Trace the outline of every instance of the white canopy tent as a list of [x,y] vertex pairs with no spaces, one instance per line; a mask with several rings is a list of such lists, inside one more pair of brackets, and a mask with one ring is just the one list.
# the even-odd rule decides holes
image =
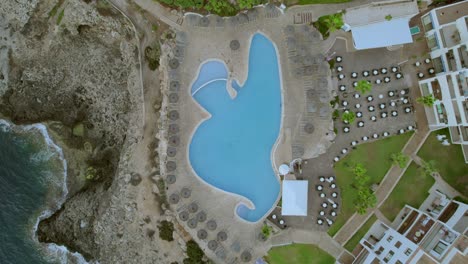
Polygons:
[[282,215],[301,216],[307,216],[308,192],[308,181],[302,180],[284,180],[282,188]]

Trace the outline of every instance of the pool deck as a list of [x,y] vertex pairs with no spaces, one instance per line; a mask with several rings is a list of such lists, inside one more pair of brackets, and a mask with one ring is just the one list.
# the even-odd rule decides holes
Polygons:
[[[289,231],[264,242],[260,241],[259,236],[263,222],[249,223],[239,218],[235,213],[235,208],[244,198],[216,189],[200,180],[189,164],[188,148],[193,134],[198,124],[209,115],[201,109],[193,99],[189,91],[201,63],[209,59],[219,59],[225,61],[231,77],[243,83],[247,76],[250,42],[253,35],[257,32],[264,34],[276,45],[282,74],[282,90],[283,102],[282,125],[277,145],[273,153],[275,169],[282,163],[291,161],[294,157],[313,158],[325,152],[334,138],[330,104],[332,86],[331,73],[323,54],[331,43],[323,40],[313,27],[304,25],[293,25],[294,32],[284,27],[293,23],[295,12],[282,14],[279,9],[257,8],[254,14],[249,17],[217,20],[215,16],[209,18],[208,27],[199,15],[187,15],[177,34],[176,45],[163,47],[163,57],[161,63],[167,69],[163,71],[163,93],[167,96],[172,92],[169,86],[171,81],[178,81],[180,85],[177,103],[171,103],[165,100],[162,109],[167,113],[177,110],[180,118],[174,121],[169,118],[163,121],[163,131],[159,138],[169,138],[173,135],[167,130],[168,125],[176,123],[179,127],[177,153],[174,157],[163,157],[162,175],[174,174],[177,178],[176,183],[168,185],[168,197],[172,194],[179,194],[184,186],[192,190],[189,199],[181,198],[172,208],[178,220],[197,241],[211,259],[221,263],[242,263],[241,258],[242,253],[249,252],[253,259],[263,256],[272,245],[307,240],[301,232]],[[189,214],[189,221],[182,221],[178,215],[181,211],[188,211],[187,206],[192,202],[197,202],[200,211],[205,211],[208,220],[213,219],[217,224],[216,230],[210,232],[206,226],[206,222],[198,223],[196,228],[189,228],[188,223],[196,214]],[[323,232],[316,230],[312,232],[322,234],[319,239],[328,241],[326,250],[336,257],[342,251],[341,247]],[[217,240],[218,231],[225,231],[229,238],[222,242],[218,241],[216,250],[209,250],[208,241]],[[202,240],[196,237],[200,229],[208,230],[208,237]],[[239,40],[240,47],[237,51],[230,48],[230,40]],[[166,166],[168,161],[174,161],[177,167],[174,171]],[[303,62],[295,60],[300,56],[308,56],[311,61]],[[172,70],[170,63],[175,57],[180,64]],[[287,41],[288,37],[296,38],[296,44],[293,48]],[[304,129],[306,125],[313,126],[313,132],[309,134]],[[167,147],[163,141],[160,153],[167,153]],[[306,91],[310,89],[314,91],[313,96],[307,97]],[[317,236],[311,235],[309,239],[317,240]]]
[[[298,157],[309,160],[303,167],[303,173],[297,176],[310,181],[309,185],[313,189],[319,176],[333,176],[333,159],[345,147],[349,148],[352,140],[360,140],[361,136],[388,131],[395,135],[397,130],[415,124],[414,114],[400,114],[396,123],[394,119],[380,119],[376,122],[366,122],[366,128],[353,128],[349,134],[342,134],[343,122],[335,122],[339,135],[335,138],[330,102],[335,94],[339,83],[351,82],[349,78],[339,82],[324,59],[335,51],[344,58],[343,65],[348,76],[352,72],[396,65],[410,56],[402,50],[391,51],[384,49],[360,52],[354,50],[349,33],[336,32],[326,40],[321,40],[320,34],[309,24],[323,14],[369,2],[358,0],[346,4],[336,5],[304,6],[288,8],[283,14],[278,8],[260,7],[236,17],[221,19],[216,16],[201,17],[195,14],[186,14],[182,20],[174,12],[165,18],[177,31],[177,37],[172,45],[164,45],[162,49],[161,66],[162,91],[166,98],[163,103],[162,128],[160,134],[161,176],[176,175],[176,182],[167,186],[168,197],[177,193],[179,200],[171,204],[172,212],[165,213],[176,218],[205,251],[208,257],[218,263],[249,263],[253,261],[242,261],[242,256],[251,255],[252,260],[264,256],[270,247],[294,242],[316,244],[337,259],[344,251],[343,247],[325,233],[326,228],[315,225],[319,205],[309,189],[309,216],[284,218],[289,227],[263,242],[259,237],[264,222],[247,223],[235,214],[235,208],[244,198],[226,193],[203,182],[194,172],[189,163],[188,149],[192,136],[198,124],[209,115],[197,105],[190,93],[191,84],[197,74],[200,64],[209,59],[219,59],[226,63],[231,78],[243,83],[247,76],[250,42],[253,35],[258,32],[264,34],[276,45],[281,69],[283,102],[282,125],[277,145],[272,154],[275,170],[281,164]],[[411,75],[376,90],[374,96],[392,89],[402,89],[413,85],[411,64],[401,64],[404,72],[411,71]],[[197,223],[196,228],[189,224],[201,210],[207,214],[207,221]],[[168,156],[168,139],[177,136],[177,143],[170,147],[178,151]],[[198,211],[191,214],[189,205],[193,202],[198,203]],[[215,230],[210,230],[207,225],[208,220],[215,220],[217,224]],[[231,40],[237,40],[240,45],[239,49],[230,49]],[[190,198],[183,198],[182,188],[191,189]],[[167,98],[176,92],[179,101],[171,103]],[[171,123],[179,126],[178,132],[172,132],[167,129]],[[201,229],[207,231],[207,238],[200,239],[198,235]],[[346,98],[352,106],[363,99]],[[218,235],[221,231],[227,234],[227,240],[219,239]],[[146,3],[145,10],[150,8],[149,0],[136,0]],[[379,61],[375,60],[376,53],[384,54]],[[181,87],[170,87],[175,80]],[[188,214],[188,219],[183,220],[180,216]],[[170,115],[177,110],[178,118]],[[307,132],[306,127],[312,127],[312,133]],[[417,114],[422,112],[415,105]],[[338,93],[342,101],[342,94]]]

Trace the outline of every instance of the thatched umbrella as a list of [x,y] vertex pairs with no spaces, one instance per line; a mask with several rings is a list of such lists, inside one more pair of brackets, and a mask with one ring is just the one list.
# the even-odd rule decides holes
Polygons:
[[189,219],[189,213],[186,211],[181,211],[183,212],[179,213],[179,219],[185,222],[186,221]]
[[173,161],[169,161],[166,163],[166,167],[167,171],[174,171],[176,168],[177,167],[175,162]]
[[308,123],[304,126],[304,130],[307,134],[311,134],[313,133],[315,129],[313,125],[314,124]]
[[179,132],[179,128],[178,124],[171,124],[168,126],[168,130],[170,134],[175,134]]
[[177,153],[177,152],[176,148],[172,147],[168,147],[167,150],[167,156],[170,157],[175,157]]
[[178,120],[179,118],[179,112],[177,110],[173,110],[168,113],[168,118],[173,121]]
[[184,198],[189,198],[191,195],[191,190],[189,188],[183,187],[185,188],[182,188],[181,192],[181,196]]
[[198,211],[198,204],[194,202],[193,201],[190,205],[189,203],[188,209],[190,213],[194,213]]
[[200,211],[196,216],[198,221],[201,222],[207,221],[206,220],[207,217],[206,214],[204,211]]
[[244,24],[248,22],[249,21],[248,16],[244,13],[240,13],[239,15],[238,13],[238,18],[239,16],[238,20],[240,24]]
[[233,40],[230,42],[230,46],[231,50],[238,50],[240,48],[240,44],[238,40]]
[[227,238],[227,233],[223,231],[220,231],[217,235],[217,240],[220,241],[225,241]]
[[168,175],[166,178],[166,183],[169,184],[174,184],[176,181],[176,176],[174,175]]
[[175,46],[173,50],[174,56],[179,57],[181,57],[183,54],[183,48],[179,46]]
[[180,83],[178,81],[172,80],[174,81],[171,81],[169,86],[170,88],[170,90],[174,91],[178,91],[180,87]]
[[170,93],[168,97],[169,98],[169,102],[172,103],[177,103],[179,99],[179,96],[175,93]]
[[213,251],[217,249],[216,248],[218,247],[218,245],[217,241],[213,240],[210,240],[208,243],[208,248]]
[[193,229],[197,227],[197,223],[198,223],[196,219],[197,218],[193,218],[188,221],[188,226],[192,229]]
[[179,136],[175,135],[173,136],[171,136],[168,141],[168,144],[173,147],[177,147],[180,143],[180,139]]
[[208,235],[207,231],[203,229],[200,229],[197,233],[197,237],[202,240],[206,239]]
[[210,21],[208,17],[202,17],[200,20],[200,26],[203,27],[207,27],[210,23]]
[[173,193],[173,195],[172,193],[169,197],[169,203],[173,204],[177,204],[179,202],[180,198],[178,194]]
[[207,229],[212,231],[216,229],[217,228],[217,224],[215,220],[209,220],[207,223]]
[[244,262],[250,262],[252,258],[252,257],[251,253],[249,251],[246,251],[242,252],[241,256],[241,260]]
[[215,17],[216,27],[223,27],[225,24],[225,20],[221,17],[217,16]]
[[179,61],[175,58],[173,58],[169,60],[169,65],[171,69],[177,69],[179,65]]

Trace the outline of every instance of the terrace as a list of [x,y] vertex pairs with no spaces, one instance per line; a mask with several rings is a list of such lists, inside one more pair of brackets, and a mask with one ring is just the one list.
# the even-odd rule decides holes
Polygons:
[[[458,80],[457,80],[459,84],[458,86],[461,97],[462,96],[468,97],[468,81],[467,83],[468,76],[464,76],[464,74],[458,74]],[[466,105],[465,104],[465,109],[467,109]],[[466,66],[467,65],[463,66],[466,67]]]
[[461,66],[462,68],[466,68],[468,64],[468,58],[467,45],[465,44],[466,45],[461,45],[458,49],[458,53],[460,57]]
[[443,46],[447,48],[450,48],[461,43],[461,37],[456,25],[448,25],[450,26],[443,27],[440,31],[440,33],[442,37]]
[[461,3],[450,5],[440,8],[435,11],[437,19],[440,25],[443,25],[451,23],[459,18],[463,17],[468,15],[468,2],[461,2]]
[[410,230],[406,232],[405,236],[411,241],[416,244],[419,244],[424,238],[435,222],[435,221],[430,218],[429,216],[422,214],[421,214]]
[[421,243],[421,247],[427,252],[428,252],[433,256],[439,259],[444,255],[446,251],[455,240],[459,236],[441,223],[436,223],[432,229],[427,235],[423,242]]
[[449,204],[450,200],[448,199],[446,195],[436,190],[435,192],[431,192],[429,196],[421,206],[420,209],[421,211],[425,211],[430,215],[435,218],[438,218],[441,214],[443,211],[445,214],[445,209]]

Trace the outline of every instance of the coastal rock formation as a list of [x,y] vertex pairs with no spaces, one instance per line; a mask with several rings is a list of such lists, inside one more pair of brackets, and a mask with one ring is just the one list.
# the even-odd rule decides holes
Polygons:
[[[159,215],[147,210],[142,213],[138,199],[143,200],[161,214],[151,193],[151,183],[148,176],[134,162],[148,159],[146,153],[148,144],[142,147],[138,143],[143,141],[143,132],[144,101],[140,68],[138,42],[132,24],[117,10],[106,1],[98,0],[19,0],[15,1],[3,1],[0,7],[0,115],[21,124],[42,122],[46,123],[54,139],[63,149],[68,166],[67,177],[69,192],[66,202],[53,215],[39,223],[37,234],[38,241],[62,245],[83,255],[86,259],[106,263],[169,263],[177,259],[172,255],[183,254],[169,244],[162,246],[155,231]],[[141,188],[149,187],[150,196],[141,198]],[[151,156],[157,158],[157,153]]]

